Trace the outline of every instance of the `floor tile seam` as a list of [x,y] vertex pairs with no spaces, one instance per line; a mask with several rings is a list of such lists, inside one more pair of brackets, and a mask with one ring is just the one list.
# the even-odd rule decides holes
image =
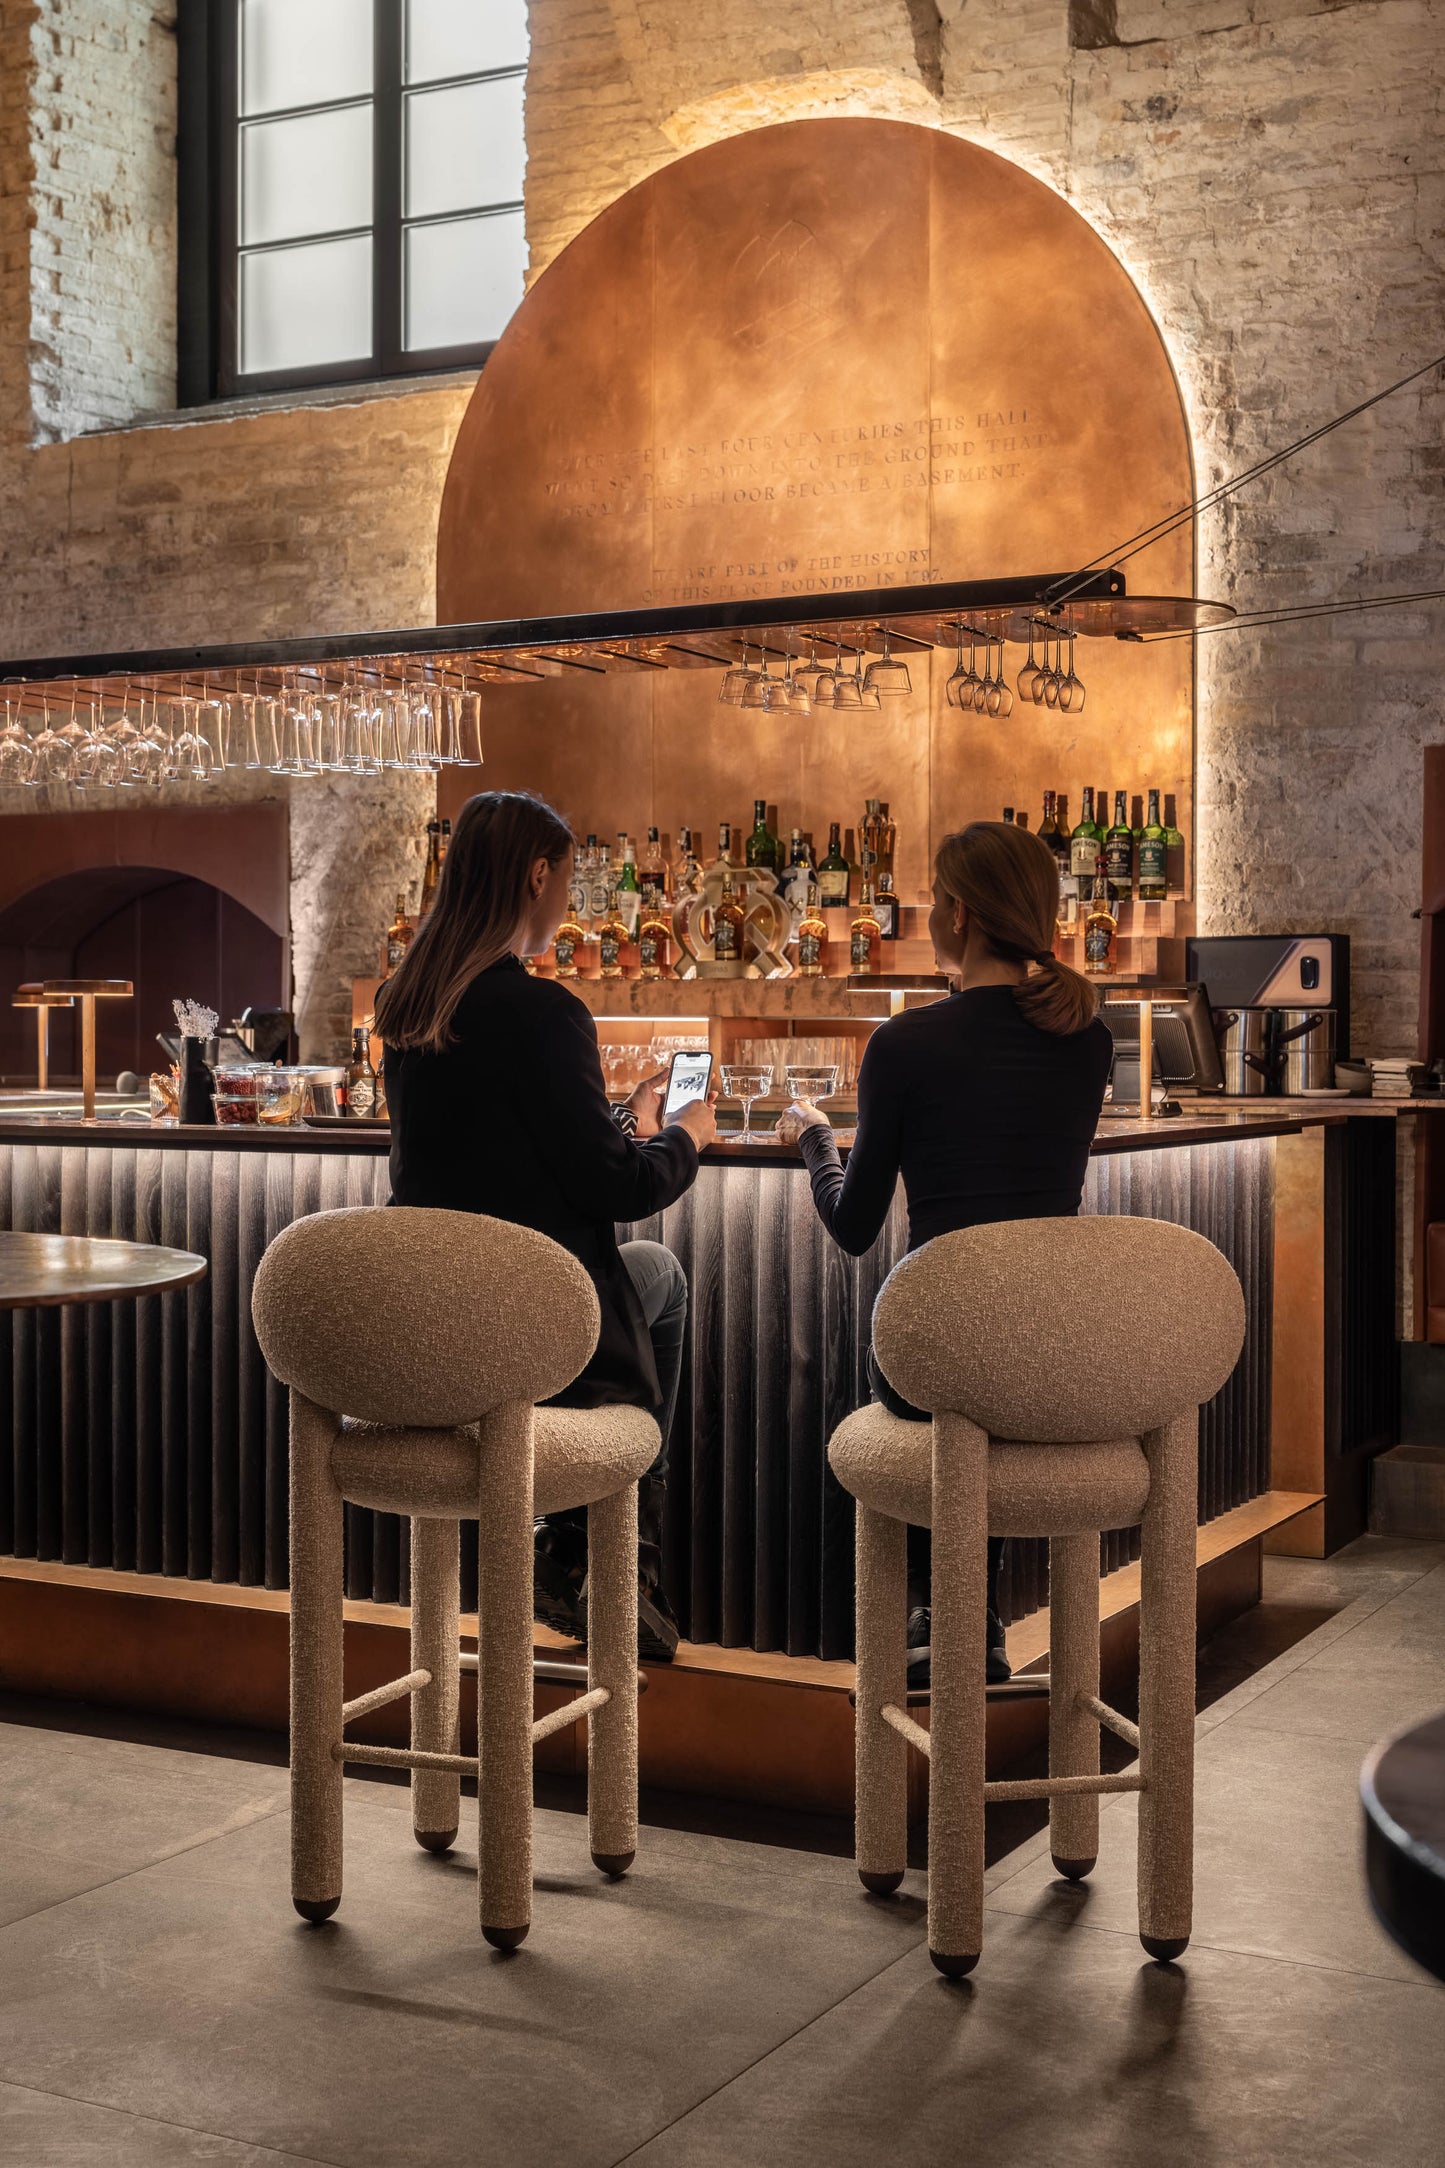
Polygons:
[[41,2099],[64,2101],[139,2123],[150,2123],[192,2135],[246,2148],[281,2163],[302,2163],[307,2168],[347,2168],[347,2164],[333,2158],[279,2148],[260,2141],[186,2122],[161,2114],[121,2107],[112,2102],[8,2077],[0,2069],[0,2086]]
[[[1188,1945],[1189,1951],[1202,1951],[1264,1964],[1277,1964],[1327,1977],[1348,1980],[1371,1980],[1380,1984],[1440,1995],[1439,1984],[1428,1978],[1412,1979],[1362,1966],[1337,1964],[1213,1940],[1192,1933]],[[1071,1923],[1069,1933],[1086,1932],[1125,1941],[1137,1940],[1137,1928],[1110,1926],[1080,1918]],[[1002,1910],[1000,1916],[1007,1919],[1026,1920],[1030,1914]],[[986,1899],[984,1909],[986,1917],[991,1907]],[[1185,1960],[1179,1960],[1179,1969],[1186,1969]],[[980,1966],[987,1956],[986,1944]]]
[[[1214,1717],[1211,1729],[1234,1718],[1244,1708],[1304,1668],[1375,1615],[1391,1598],[1372,1604],[1364,1597],[1357,1600],[1250,1676],[1200,1714]],[[1352,1622],[1349,1616],[1363,1605],[1367,1605]]]
[[12,1927],[41,1916],[47,1912],[95,1895],[98,1891],[112,1889],[169,1864],[175,1860],[250,1831],[288,1811],[289,1802],[281,1802],[275,1807],[233,1827],[208,1833],[186,1844],[175,1846],[150,1859],[58,1898],[50,1904],[43,1904],[0,1927],[0,1937]]
[[1296,1728],[1286,1721],[1276,1719],[1268,1722],[1258,1720],[1250,1722],[1241,1717],[1239,1728],[1273,1737],[1326,1742],[1357,1749],[1362,1759],[1385,1738],[1409,1725],[1396,1725],[1384,1731],[1349,1733]]

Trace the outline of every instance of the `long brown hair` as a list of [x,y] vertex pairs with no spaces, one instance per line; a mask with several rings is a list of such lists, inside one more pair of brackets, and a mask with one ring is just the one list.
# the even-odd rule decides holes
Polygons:
[[459,815],[430,912],[399,967],[379,991],[375,1006],[376,1030],[389,1048],[418,1047],[437,1052],[448,1046],[454,1013],[473,978],[508,953],[529,899],[528,878],[538,858],[555,867],[575,841],[567,824],[549,804],[531,793],[487,792],[470,797]]
[[977,822],[942,839],[935,861],[935,875],[948,897],[964,905],[990,949],[1003,960],[1038,966],[1015,990],[1015,998],[1028,1021],[1049,1032],[1068,1036],[1086,1028],[1096,1014],[1097,994],[1087,978],[1052,955],[1059,903],[1059,873],[1052,850],[1036,833],[1002,822]]

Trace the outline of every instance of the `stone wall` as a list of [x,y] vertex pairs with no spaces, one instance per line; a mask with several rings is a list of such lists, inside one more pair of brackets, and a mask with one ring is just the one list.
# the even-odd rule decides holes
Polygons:
[[[1182,380],[1202,484],[1212,483],[1422,360],[1441,345],[1443,0],[691,0],[532,0],[527,203],[534,275],[597,210],[660,164],[726,132],[811,113],[872,112],[955,129],[1017,160],[1068,196],[1120,253],[1155,310]],[[174,54],[170,10],[147,0],[0,0],[0,516],[6,541],[0,647],[14,654],[429,620],[436,509],[466,382],[156,419],[171,397]],[[1345,928],[1356,940],[1357,1037],[1383,1051],[1414,1041],[1421,745],[1441,735],[1439,610],[1200,641],[1198,876],[1204,921],[1215,930]],[[1441,401],[1433,380],[1332,439],[1204,523],[1198,586],[1248,609],[1285,600],[1441,586]],[[351,973],[369,968],[376,932],[405,870],[420,804],[324,786],[297,789],[291,808],[298,893],[298,993],[311,1053],[335,1043]]]

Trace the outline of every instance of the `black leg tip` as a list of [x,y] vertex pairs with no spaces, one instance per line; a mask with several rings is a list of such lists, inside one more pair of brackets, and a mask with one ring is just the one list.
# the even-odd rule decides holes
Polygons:
[[599,1871],[611,1879],[618,1879],[624,1876],[633,1864],[636,1856],[634,1849],[623,1853],[604,1853],[594,1850],[591,1855],[594,1864]]
[[936,1970],[949,1979],[961,1978],[972,1972],[978,1962],[979,1953],[948,1954],[930,1948],[929,1957]]
[[1059,1876],[1071,1882],[1080,1882],[1088,1876],[1096,1864],[1096,1857],[1073,1859],[1056,1855],[1051,1855],[1054,1868]]
[[514,1952],[528,1936],[529,1925],[525,1924],[519,1927],[507,1928],[483,1925],[482,1932],[485,1940],[493,1947],[503,1952]]
[[448,1851],[455,1841],[458,1833],[457,1826],[444,1830],[430,1830],[414,1829],[415,1840],[419,1846],[431,1853],[439,1855]]
[[341,1900],[339,1896],[329,1899],[309,1900],[293,1896],[293,1906],[298,1915],[311,1924],[321,1925],[337,1911]]
[[1168,1963],[1177,1960],[1187,1949],[1189,1941],[1188,1935],[1177,1938],[1164,1938],[1141,1934],[1140,1939],[1142,1947],[1151,1958],[1160,1963]]
[[864,1888],[874,1895],[887,1896],[893,1894],[903,1882],[903,1869],[884,1872],[871,1872],[859,1869],[859,1878]]

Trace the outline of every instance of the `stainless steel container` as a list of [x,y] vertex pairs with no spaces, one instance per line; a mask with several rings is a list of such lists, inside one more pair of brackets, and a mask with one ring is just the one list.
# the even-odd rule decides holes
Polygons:
[[1270,1081],[1270,1025],[1273,1012],[1265,1008],[1215,1009],[1213,1017],[1223,1070],[1225,1095],[1257,1096],[1267,1093]]
[[1274,1021],[1273,1051],[1282,1095],[1291,1096],[1312,1090],[1331,1088],[1334,1082],[1336,1016],[1333,1009],[1279,1008],[1273,1011]]

